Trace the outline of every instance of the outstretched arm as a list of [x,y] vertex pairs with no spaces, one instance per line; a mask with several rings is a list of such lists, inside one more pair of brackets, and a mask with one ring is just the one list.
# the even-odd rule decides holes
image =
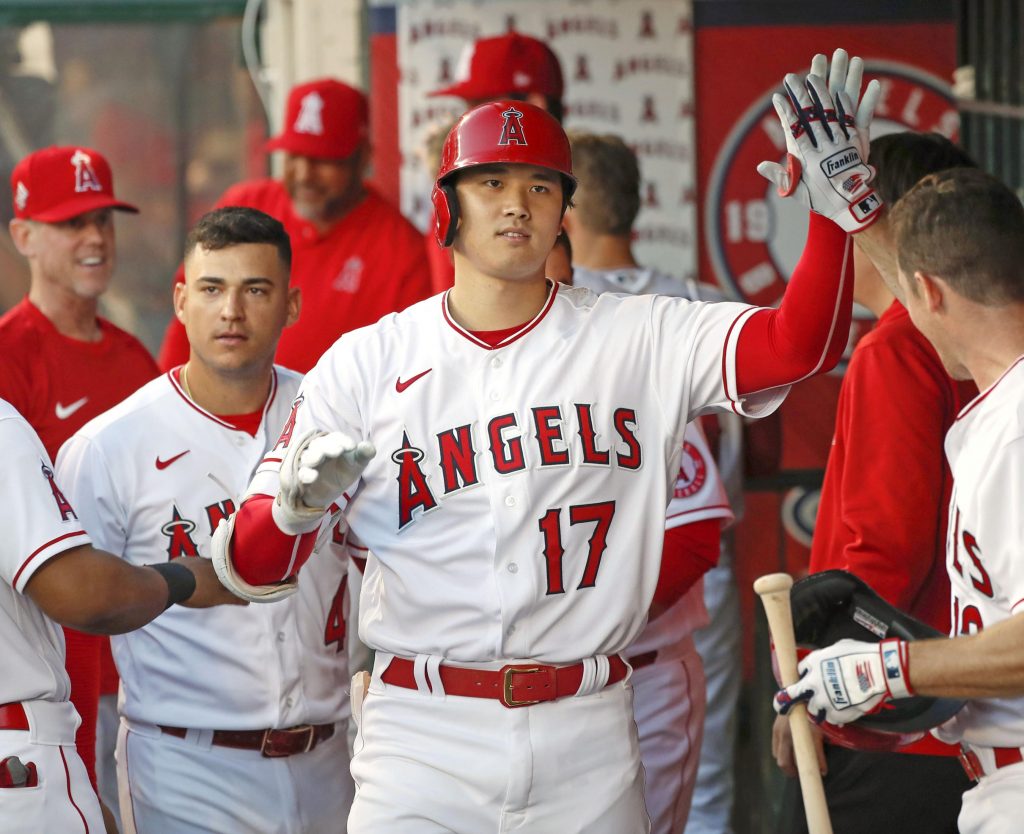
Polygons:
[[829,371],[837,364],[848,342],[852,306],[853,260],[849,236],[829,219],[812,212],[807,241],[803,254],[791,278],[779,308],[757,312],[747,321],[738,339],[736,360],[737,388],[742,395],[796,382],[813,375]]
[[845,51],[836,50],[828,83],[824,78],[825,57],[816,56],[806,80],[790,73],[785,80],[786,94],[772,97],[787,140],[787,165],[764,161],[757,169],[786,197],[795,197],[812,210],[807,245],[778,309],[760,311],[748,320],[737,342],[736,368],[738,392],[743,395],[791,383],[831,369],[838,362],[848,339],[852,300],[852,252],[847,234],[862,232],[877,220],[883,203],[870,187],[874,172],[867,164],[868,131],[880,88],[873,81],[859,101],[862,64],[857,57],[848,62]]
[[52,558],[35,570],[25,587],[25,592],[50,618],[63,625],[94,634],[119,634],[134,630],[150,622],[172,604],[180,603],[190,607],[207,607],[219,604],[243,604],[219,583],[209,560],[200,558],[181,558],[154,568],[133,566],[115,556],[82,544]]

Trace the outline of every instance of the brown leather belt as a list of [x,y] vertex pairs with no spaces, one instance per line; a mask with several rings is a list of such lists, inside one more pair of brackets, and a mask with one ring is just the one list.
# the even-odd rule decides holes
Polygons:
[[[438,668],[445,695],[497,699],[507,708],[527,706],[576,695],[583,679],[584,663],[561,667],[541,664],[506,665],[499,670],[484,670],[445,665]],[[395,656],[381,676],[383,683],[410,689],[419,689],[415,680],[413,661]],[[619,656],[610,656],[608,685],[623,681],[629,669]]]
[[29,730],[30,728],[27,715],[21,703],[14,702],[10,703],[0,704],[0,730]]
[[962,745],[959,756],[960,762],[968,778],[976,782],[983,776],[991,775],[998,769],[1024,761],[1024,755],[1022,755],[1021,748],[992,748],[994,760],[994,768],[986,771],[978,755],[967,745]]
[[[212,744],[229,748],[260,751],[264,757],[273,758],[286,757],[313,750],[318,744],[332,737],[335,731],[334,724],[302,725],[290,728],[245,731],[229,730],[213,730]],[[182,739],[186,738],[188,732],[186,728],[164,726],[160,725],[160,729],[163,733]]]
[[630,657],[627,661],[634,671],[644,668],[651,665],[656,661],[658,654],[658,650],[653,650]]

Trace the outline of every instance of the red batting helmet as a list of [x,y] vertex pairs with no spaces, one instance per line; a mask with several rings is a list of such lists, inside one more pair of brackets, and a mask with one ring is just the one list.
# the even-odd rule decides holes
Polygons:
[[560,173],[563,183],[563,199],[566,207],[578,184],[572,174],[570,145],[565,133],[558,121],[543,109],[524,102],[510,101],[493,101],[478,106],[465,113],[450,131],[443,146],[440,165],[432,195],[435,212],[435,231],[439,244],[444,247],[452,245],[458,223],[459,213],[452,177],[460,170],[487,164],[526,164],[547,168]]

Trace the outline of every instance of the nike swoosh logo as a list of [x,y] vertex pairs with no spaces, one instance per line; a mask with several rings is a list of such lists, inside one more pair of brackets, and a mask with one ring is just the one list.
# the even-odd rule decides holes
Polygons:
[[396,380],[396,391],[400,393],[404,392],[408,387],[424,376],[432,371],[432,368],[431,368],[403,382],[400,378]]
[[89,397],[84,397],[79,400],[67,406],[65,406],[58,402],[55,407],[56,416],[60,420],[64,420],[68,418],[85,405]]
[[158,470],[162,470],[166,468],[182,457],[190,452],[190,450],[186,450],[164,461],[162,461],[159,457],[156,458],[155,465]]

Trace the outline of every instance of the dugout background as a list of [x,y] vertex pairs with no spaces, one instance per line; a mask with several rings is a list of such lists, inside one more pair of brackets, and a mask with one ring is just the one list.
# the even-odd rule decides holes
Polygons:
[[[785,153],[769,98],[783,72],[802,70],[813,51],[843,46],[867,60],[868,74],[882,79],[885,93],[877,115],[880,130],[935,130],[959,139],[983,166],[1024,193],[1024,16],[1023,0],[844,0],[328,0],[5,0],[0,6],[0,177],[5,184],[17,159],[36,147],[57,143],[94,145],[112,160],[118,195],[141,206],[141,216],[117,218],[119,264],[113,288],[104,298],[104,313],[156,349],[170,315],[170,284],[186,229],[230,183],[271,170],[261,145],[278,118],[290,84],[329,73],[371,91],[376,183],[421,225],[429,172],[422,151],[425,135],[460,112],[452,99],[424,99],[422,93],[443,83],[467,40],[514,26],[548,40],[564,62],[568,127],[621,133],[638,146],[646,183],[639,244],[641,258],[679,276],[693,275],[758,304],[776,303],[803,244],[800,222],[753,171],[756,162]],[[783,407],[781,472],[749,483],[745,520],[738,530],[738,573],[744,596],[745,678],[737,831],[769,831],[779,777],[769,757],[768,677],[763,626],[748,583],[756,575],[781,568],[797,574],[805,569],[821,474],[829,446],[840,372],[799,386]],[[0,233],[0,311],[19,301],[27,286],[27,269],[5,235]],[[850,345],[873,324],[861,311]],[[0,218],[12,216],[5,185]]]

